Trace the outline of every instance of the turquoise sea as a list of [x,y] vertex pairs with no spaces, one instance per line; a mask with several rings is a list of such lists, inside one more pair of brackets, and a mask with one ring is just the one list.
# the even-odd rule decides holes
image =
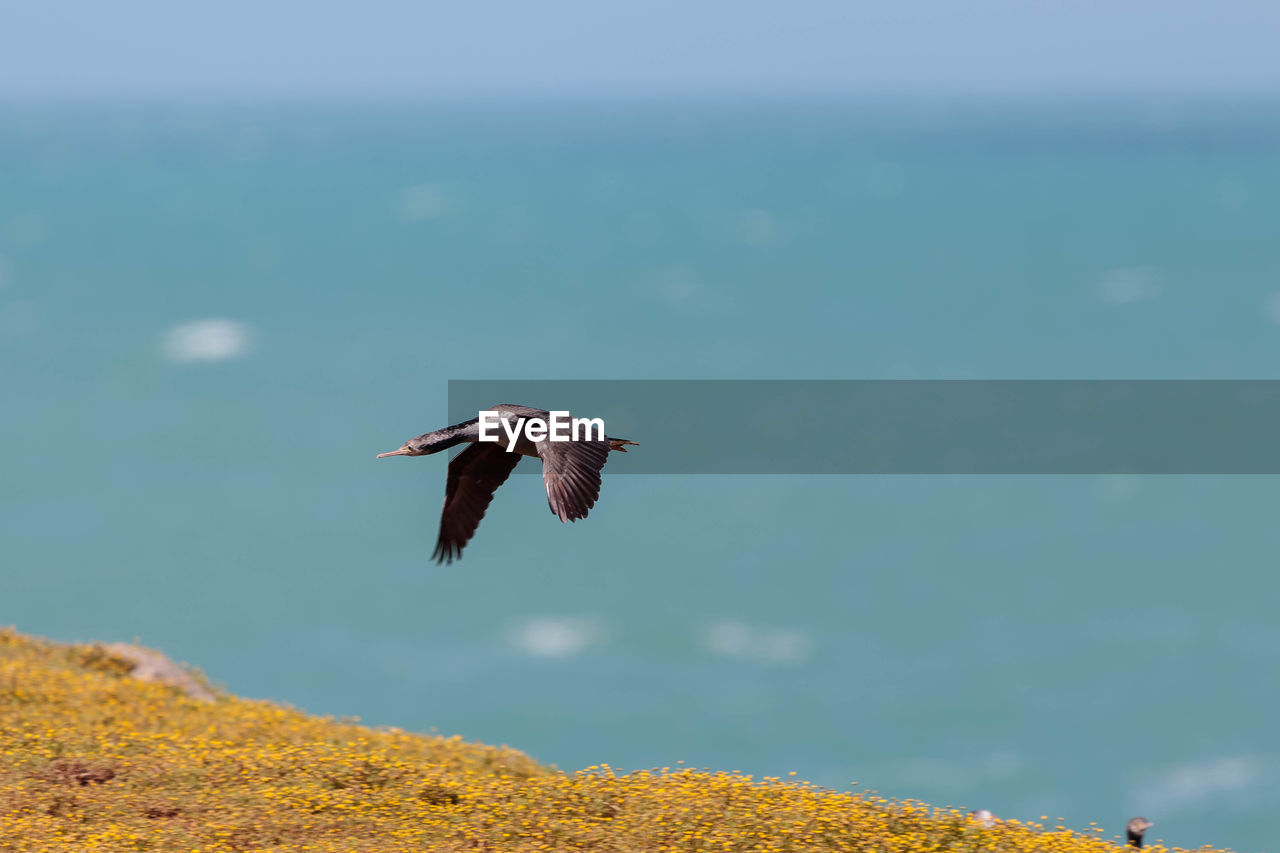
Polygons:
[[[1142,813],[1169,844],[1271,850],[1280,831],[1280,481],[1262,476],[611,476],[589,520],[562,526],[549,514],[536,476],[504,485],[460,564],[431,564],[446,458],[373,460],[375,454],[447,422],[448,379],[1011,379],[1280,378],[1280,101],[1116,102],[725,102],[0,106],[0,623],[63,640],[138,640],[198,666],[230,690],[329,714],[513,745],[568,770],[603,762],[625,769],[684,764],[784,776],[1031,820],[1096,821],[1111,835]],[[795,442],[828,441],[820,416],[798,421]]]

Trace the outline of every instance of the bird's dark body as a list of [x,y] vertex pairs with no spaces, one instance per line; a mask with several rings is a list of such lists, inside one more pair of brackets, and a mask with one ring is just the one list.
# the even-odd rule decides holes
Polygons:
[[[474,534],[497,489],[509,477],[523,455],[543,460],[543,479],[551,512],[565,522],[585,518],[598,499],[601,482],[600,473],[611,449],[626,452],[625,447],[636,442],[606,437],[594,439],[582,437],[572,441],[529,440],[522,428],[509,452],[510,436],[502,427],[498,427],[499,442],[481,441],[478,417],[410,439],[401,449],[380,456],[433,454],[466,442],[470,445],[454,457],[448,467],[445,497],[438,540],[433,556],[439,563],[453,562]],[[550,420],[550,411],[513,404],[501,404],[490,408],[504,421],[517,428],[521,421],[532,419]]]

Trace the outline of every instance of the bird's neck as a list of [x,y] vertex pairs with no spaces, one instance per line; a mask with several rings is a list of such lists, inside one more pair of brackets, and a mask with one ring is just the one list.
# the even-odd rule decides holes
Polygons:
[[478,419],[473,419],[437,430],[422,436],[430,440],[430,445],[434,451],[442,450],[466,442],[475,441],[479,438],[478,427]]
[[1142,839],[1143,837],[1141,833],[1135,833],[1132,831],[1127,831],[1128,842],[1130,846],[1137,848],[1141,848],[1143,843]]

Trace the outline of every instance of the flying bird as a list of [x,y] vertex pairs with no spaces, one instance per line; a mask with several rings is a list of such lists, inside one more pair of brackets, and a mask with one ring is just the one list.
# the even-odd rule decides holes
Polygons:
[[1146,830],[1150,829],[1155,824],[1143,817],[1135,817],[1128,821],[1126,828],[1127,839],[1128,845],[1138,848],[1142,848],[1143,844],[1143,836]]
[[551,512],[563,522],[585,518],[599,496],[602,469],[611,450],[626,452],[626,445],[639,445],[632,441],[617,438],[574,435],[571,441],[530,440],[523,423],[535,419],[550,423],[550,411],[514,404],[500,404],[489,409],[506,425],[490,432],[500,437],[500,441],[481,441],[479,417],[409,439],[397,450],[380,454],[376,457],[430,455],[463,443],[471,444],[449,463],[438,541],[432,556],[438,563],[450,563],[461,556],[462,549],[473,536],[498,487],[509,477],[523,455],[543,460],[543,480]]

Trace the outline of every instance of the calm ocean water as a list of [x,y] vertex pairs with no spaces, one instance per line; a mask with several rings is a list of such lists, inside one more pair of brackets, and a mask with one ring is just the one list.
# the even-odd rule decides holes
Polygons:
[[[1279,483],[1273,477],[611,477],[587,522],[556,524],[534,476],[504,486],[460,565],[431,565],[446,459],[372,459],[445,421],[447,379],[1280,378],[1280,103],[1119,104],[739,104],[0,108],[0,622],[59,639],[139,640],[199,666],[231,690],[320,712],[515,746],[559,767],[696,765],[870,788],[889,795],[1115,832],[1141,812],[1168,843],[1273,850],[1280,824]],[[823,442],[821,424],[802,423],[795,441]]]

